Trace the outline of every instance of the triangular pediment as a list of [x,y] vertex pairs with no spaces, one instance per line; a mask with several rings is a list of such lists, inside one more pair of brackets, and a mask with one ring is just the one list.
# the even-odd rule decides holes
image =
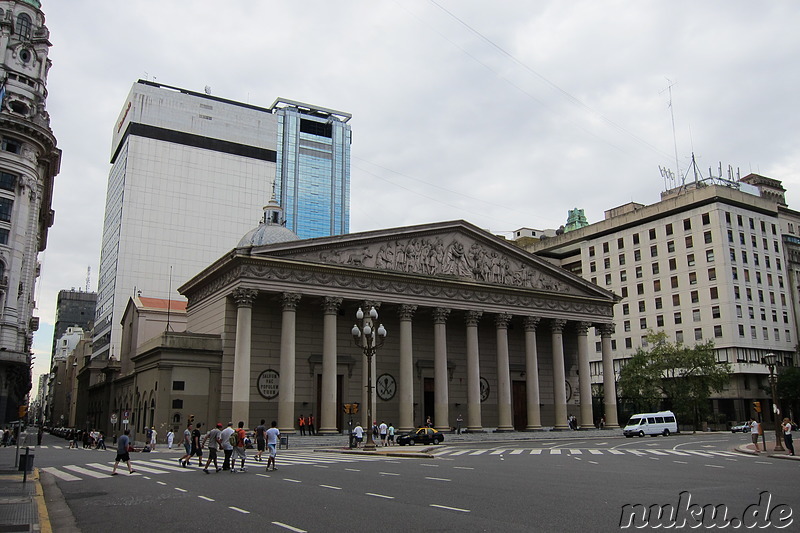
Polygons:
[[289,258],[301,261],[422,276],[553,292],[613,300],[613,294],[600,288],[465,221],[456,221],[397,228],[290,242],[254,248],[250,255]]

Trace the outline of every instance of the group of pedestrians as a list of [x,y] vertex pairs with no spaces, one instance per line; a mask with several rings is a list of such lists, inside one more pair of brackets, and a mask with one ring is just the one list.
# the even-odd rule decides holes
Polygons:
[[[394,445],[396,431],[392,423],[387,424],[383,421],[381,421],[380,425],[374,420],[372,427],[373,442],[378,443],[378,439],[380,439],[380,445],[385,447]],[[364,429],[359,422],[352,430],[352,434],[354,438],[354,442],[355,448],[360,448],[363,441]]]
[[[795,426],[789,418],[783,418],[781,425],[781,430],[783,434],[784,444],[789,452],[789,455],[794,456],[795,452],[793,444],[793,439],[792,432]],[[757,453],[761,452],[758,441],[763,435],[763,424],[753,418],[751,418],[749,423],[752,442]]]
[[313,414],[308,414],[310,415],[304,417],[301,413],[298,418],[297,422],[299,427],[300,433],[303,436],[307,434],[311,436],[312,435],[316,435],[315,424],[315,420]]

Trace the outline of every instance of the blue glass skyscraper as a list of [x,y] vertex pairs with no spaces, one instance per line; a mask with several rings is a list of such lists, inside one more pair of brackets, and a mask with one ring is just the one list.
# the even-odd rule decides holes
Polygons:
[[275,194],[284,212],[287,227],[303,239],[349,233],[350,161],[351,127],[346,123],[352,118],[350,114],[285,99],[277,99],[271,108],[278,119],[277,129],[278,143],[275,184]]

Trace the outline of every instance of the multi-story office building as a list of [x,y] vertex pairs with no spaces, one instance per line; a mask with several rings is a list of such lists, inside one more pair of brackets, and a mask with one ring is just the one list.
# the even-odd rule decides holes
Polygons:
[[[746,419],[750,414],[750,400],[765,398],[768,370],[761,360],[766,353],[776,353],[783,365],[798,364],[795,355],[798,336],[797,259],[790,259],[790,247],[800,245],[800,214],[787,208],[779,181],[752,174],[738,181],[706,180],[664,192],[661,201],[652,205],[629,203],[607,211],[603,221],[553,237],[526,243],[525,248],[622,297],[614,312],[615,331],[611,341],[615,356],[614,370],[617,376],[622,362],[647,344],[647,331],[664,331],[671,341],[691,345],[713,339],[717,360],[731,363],[734,375],[726,389],[714,396],[714,410],[732,420]],[[597,337],[591,367],[593,382],[602,383],[601,342]]]
[[71,289],[69,290],[62,290],[58,292],[56,314],[53,338],[53,345],[51,359],[55,356],[57,348],[57,342],[62,335],[71,327],[77,327],[82,328],[85,332],[91,330],[94,319],[97,297],[97,293]]
[[[274,192],[290,207],[286,210],[294,215],[287,226],[309,236],[335,235],[348,230],[349,213],[349,114],[281,99],[269,109],[141,80],[135,83],[114,126],[111,163],[106,205],[94,339],[94,356],[118,357],[122,315],[129,298],[139,294],[166,299],[178,297],[174,290],[220,256],[235,247],[243,235],[259,220],[263,208]],[[276,162],[282,171],[277,179]]]
[[38,318],[34,316],[34,288],[39,269],[37,254],[46,248],[48,230],[55,218],[51,206],[54,176],[59,172],[61,154],[50,126],[49,116],[46,110],[47,74],[51,64],[49,58],[49,34],[39,0],[0,0],[0,142],[0,424],[18,419],[18,407],[26,402],[26,396],[31,387],[30,367],[32,338],[38,326]]

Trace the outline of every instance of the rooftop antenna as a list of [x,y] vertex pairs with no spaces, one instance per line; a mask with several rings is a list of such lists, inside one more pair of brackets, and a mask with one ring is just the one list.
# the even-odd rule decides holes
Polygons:
[[167,303],[167,318],[166,331],[171,331],[172,329],[170,323],[171,298],[171,290],[172,272],[174,266],[170,265],[169,283],[169,287]]
[[90,292],[90,280],[91,266],[88,266],[87,268],[86,285],[85,290],[87,293]]
[[668,106],[670,110],[671,116],[673,136],[676,168],[677,175],[681,175],[678,156],[676,134],[674,115],[674,110],[672,100],[672,94],[671,87],[676,84],[669,79],[665,77],[669,84],[667,88],[659,93],[660,94],[664,92],[664,91],[668,91],[669,97],[669,101]]

